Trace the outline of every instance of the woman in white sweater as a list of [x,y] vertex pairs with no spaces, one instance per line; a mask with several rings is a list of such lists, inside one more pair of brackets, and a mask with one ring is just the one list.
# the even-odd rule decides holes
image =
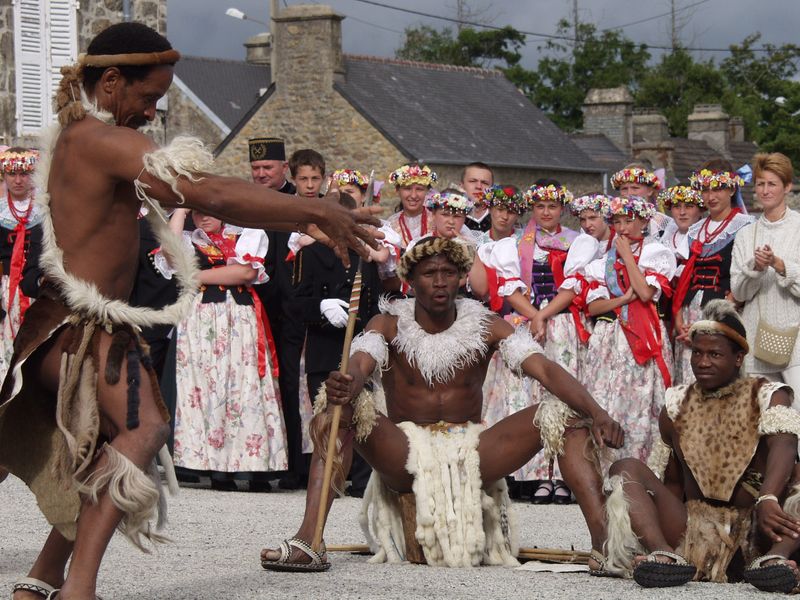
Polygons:
[[[755,193],[765,212],[756,222],[741,229],[735,239],[731,272],[731,290],[737,300],[745,303],[743,314],[749,342],[755,347],[759,318],[774,328],[785,329],[800,324],[800,220],[800,213],[787,208],[786,195],[792,188],[793,171],[790,159],[781,153],[757,154],[754,161]],[[752,352],[747,356],[745,368],[749,374],[787,383],[798,393],[800,389],[800,344],[796,343],[787,366],[777,366],[755,358]]]

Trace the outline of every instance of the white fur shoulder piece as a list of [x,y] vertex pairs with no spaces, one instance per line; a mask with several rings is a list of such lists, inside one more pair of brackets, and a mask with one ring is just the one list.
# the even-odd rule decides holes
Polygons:
[[665,406],[669,417],[672,421],[677,417],[682,403],[686,395],[688,385],[683,384],[683,385],[674,386],[669,388],[665,391]]
[[757,398],[762,415],[769,409],[773,394],[780,389],[784,389],[789,395],[792,400],[794,397],[794,393],[792,387],[785,383],[768,381],[762,384],[757,394]]
[[382,299],[380,305],[380,311],[397,317],[397,333],[391,344],[400,352],[404,354],[411,366],[418,369],[429,386],[450,381],[457,371],[475,364],[486,355],[489,347],[486,341],[489,326],[493,313],[478,302],[470,299],[457,299],[456,304],[457,316],[455,322],[447,330],[433,334],[427,333],[416,321],[414,315],[415,299],[408,299],[389,301]]

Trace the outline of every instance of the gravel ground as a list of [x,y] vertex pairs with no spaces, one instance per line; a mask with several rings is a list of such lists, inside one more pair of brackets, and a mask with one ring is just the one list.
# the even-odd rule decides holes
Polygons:
[[[166,532],[173,541],[149,554],[142,554],[119,535],[112,541],[100,573],[98,593],[108,600],[149,599],[190,600],[272,598],[392,598],[493,599],[497,598],[554,599],[582,598],[603,599],[632,598],[671,599],[677,593],[681,599],[708,599],[771,598],[745,584],[728,585],[692,583],[681,589],[644,590],[631,581],[594,578],[584,574],[533,573],[498,567],[451,569],[411,565],[369,565],[363,556],[333,553],[331,570],[318,574],[284,574],[262,571],[258,554],[263,545],[273,545],[294,533],[304,506],[303,492],[274,492],[269,494],[225,493],[184,487],[178,497],[170,499],[170,521]],[[6,525],[0,544],[0,596],[5,597],[13,581],[28,571],[48,530],[32,496],[21,482],[11,477],[0,486],[0,521]],[[588,549],[590,540],[578,507],[516,505],[521,545]],[[349,497],[336,501],[325,533],[328,544],[363,543],[364,539],[356,521],[360,502]]]

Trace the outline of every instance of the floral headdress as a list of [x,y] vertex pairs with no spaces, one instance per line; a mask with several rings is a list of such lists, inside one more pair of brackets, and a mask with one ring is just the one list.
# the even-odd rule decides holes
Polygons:
[[473,199],[466,195],[448,191],[439,192],[433,191],[426,196],[425,205],[429,210],[446,209],[463,213],[465,215],[472,211],[474,204]]
[[23,152],[18,152],[7,150],[0,154],[0,176],[7,174],[20,173],[25,174],[29,174],[33,172],[39,159],[39,153],[34,150],[27,150]]
[[607,222],[612,222],[614,216],[620,215],[637,216],[648,221],[656,214],[656,207],[644,198],[636,196],[630,196],[628,197],[615,197],[611,198],[605,215]]
[[573,199],[573,195],[566,187],[554,185],[541,186],[534,184],[528,188],[524,195],[525,199],[532,205],[536,202],[547,201],[556,201],[563,205],[567,205]]
[[688,186],[679,185],[673,186],[659,193],[658,200],[662,209],[668,209],[678,203],[695,204],[701,209],[705,208],[702,196],[699,191]]
[[332,177],[333,181],[340,186],[350,184],[357,186],[364,192],[368,186],[369,182],[369,178],[357,170],[347,169],[341,169],[333,172]]
[[530,204],[521,191],[514,186],[508,186],[494,185],[484,190],[483,199],[488,207],[503,207],[519,215],[523,214],[531,208]]
[[744,185],[745,181],[737,172],[725,171],[715,171],[708,169],[702,169],[692,173],[689,179],[691,187],[697,191],[701,191],[719,189],[723,188],[736,189]]
[[602,194],[590,194],[575,198],[569,202],[569,208],[572,214],[577,217],[585,210],[592,210],[605,216],[608,210],[609,205],[612,198]]
[[657,190],[661,188],[661,183],[655,173],[640,167],[633,167],[623,169],[613,174],[611,178],[611,183],[614,189],[619,189],[625,183],[634,183],[643,184]]
[[403,187],[418,184],[430,187],[438,180],[437,174],[425,165],[411,164],[413,165],[404,165],[394,171],[389,175],[389,179],[392,184],[398,187]]

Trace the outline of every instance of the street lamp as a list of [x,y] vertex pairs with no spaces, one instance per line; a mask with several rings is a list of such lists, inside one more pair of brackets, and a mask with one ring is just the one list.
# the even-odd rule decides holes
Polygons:
[[225,15],[241,20],[247,20],[255,22],[265,26],[270,27],[266,22],[255,19],[248,16],[243,12],[237,8],[231,7],[226,10]]

